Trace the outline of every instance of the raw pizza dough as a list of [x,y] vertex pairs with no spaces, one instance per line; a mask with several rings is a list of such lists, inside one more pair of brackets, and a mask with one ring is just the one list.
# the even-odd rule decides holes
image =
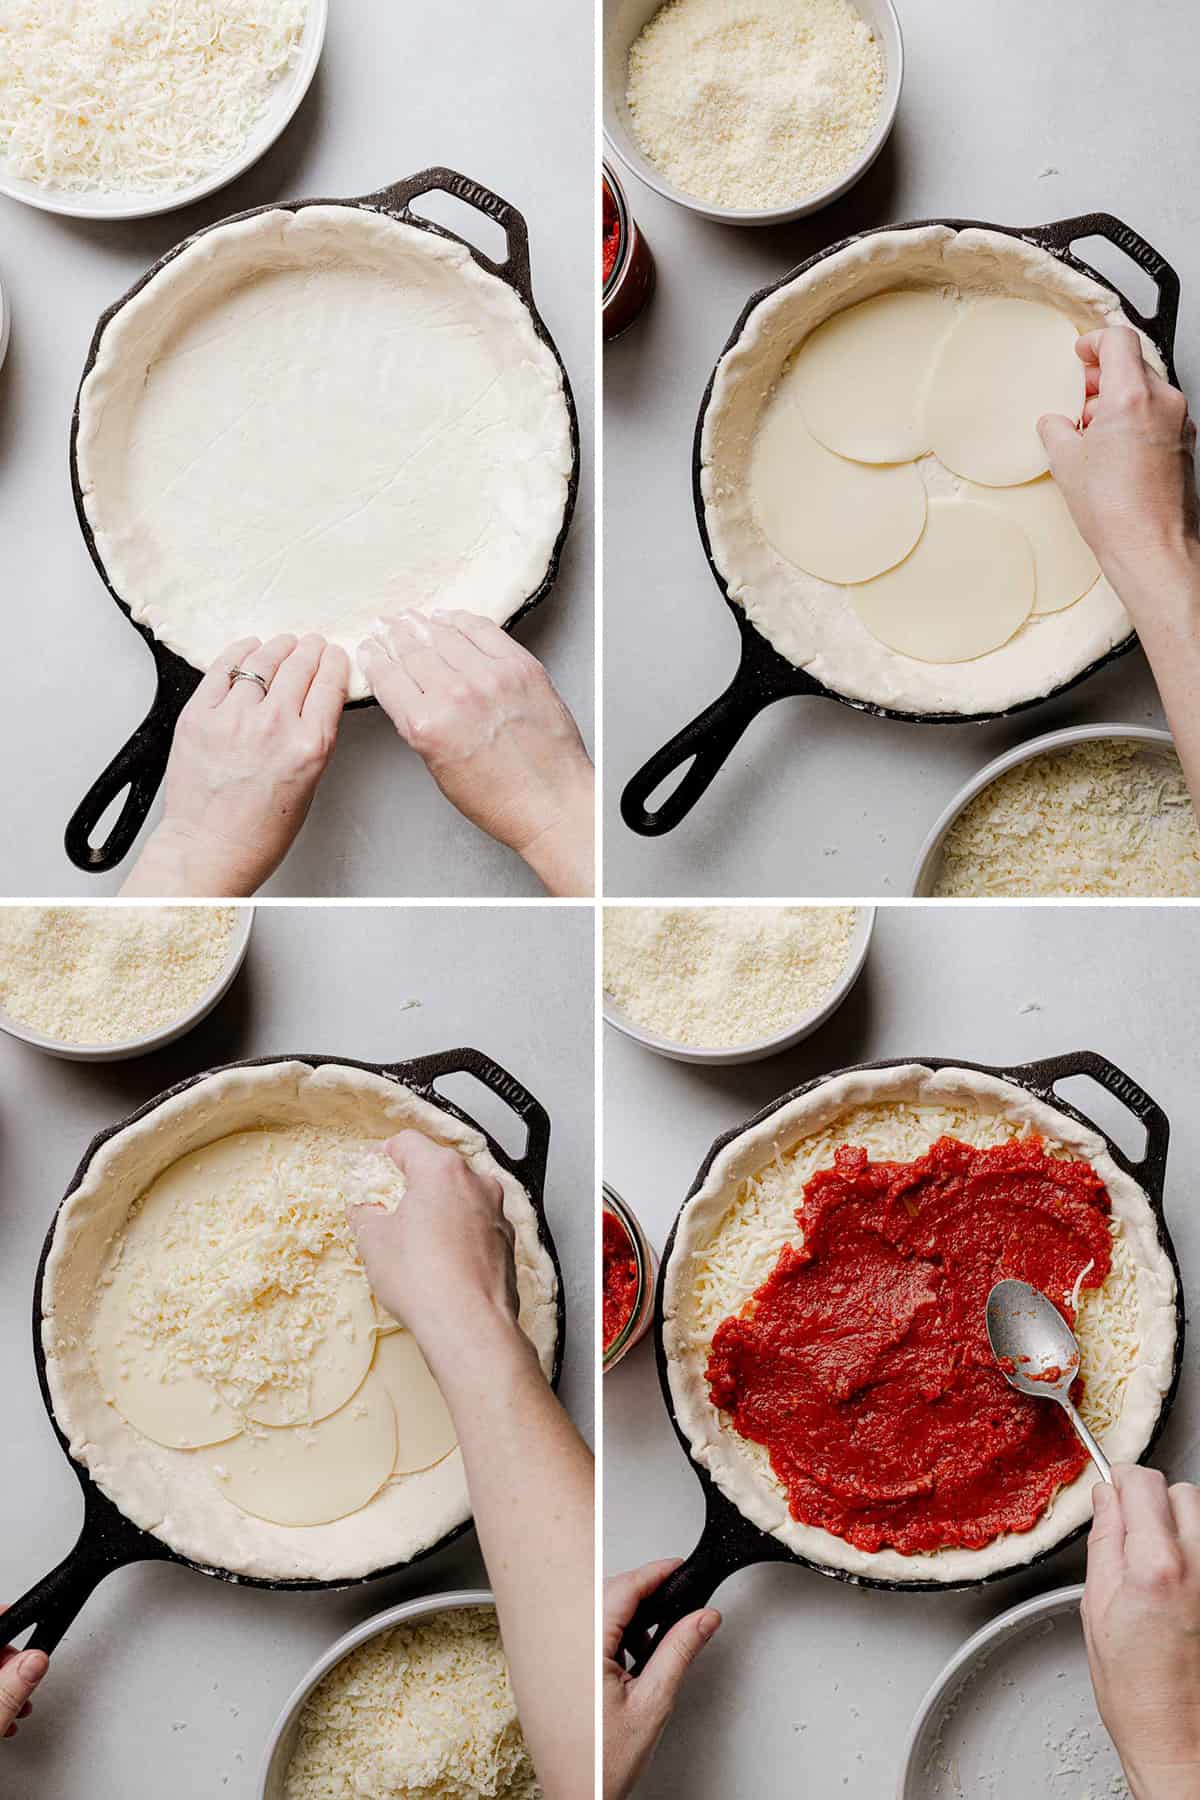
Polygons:
[[806,337],[786,375],[810,431],[827,449],[868,464],[911,461],[926,452],[925,393],[940,346],[954,320],[954,310],[937,290],[916,288],[883,293],[835,314]]
[[[893,650],[870,635],[844,590],[808,574],[779,554],[755,519],[748,475],[755,434],[770,395],[798,348],[815,328],[844,309],[900,288],[942,292],[957,306],[1005,295],[1055,307],[1077,331],[1129,323],[1114,293],[1032,243],[998,232],[930,225],[873,233],[821,260],[756,304],[718,365],[700,433],[700,490],[712,557],[732,599],[784,658],[847,697],[906,712],[966,714],[1004,710],[1056,690],[1131,636],[1132,625],[1113,589],[1103,577],[1070,609],[1032,616],[1001,649],[960,664],[928,664]],[[919,465],[931,497],[951,497],[962,483],[930,457]],[[1137,332],[1148,365],[1165,374],[1161,357],[1147,336]]]
[[[1151,1204],[1140,1186],[1116,1166],[1099,1136],[1009,1082],[977,1071],[951,1068],[934,1071],[916,1064],[835,1075],[748,1128],[720,1151],[679,1217],[672,1252],[663,1274],[664,1340],[673,1408],[695,1459],[748,1520],[798,1554],[854,1575],[931,1584],[975,1579],[1018,1565],[1053,1547],[1091,1517],[1092,1466],[1058,1493],[1030,1532],[1005,1534],[980,1550],[955,1548],[909,1556],[893,1550],[865,1552],[826,1531],[796,1522],[764,1449],[742,1438],[709,1399],[705,1370],[712,1334],[721,1318],[738,1311],[773,1268],[782,1244],[797,1236],[790,1198],[785,1216],[764,1218],[765,1206],[737,1210],[739,1188],[807,1140],[824,1135],[865,1145],[875,1158],[912,1157],[914,1135],[923,1148],[945,1132],[982,1145],[1034,1130],[1054,1149],[1088,1160],[1108,1188],[1122,1256],[1134,1275],[1136,1353],[1122,1377],[1123,1405],[1102,1445],[1112,1461],[1137,1460],[1148,1442],[1172,1378],[1176,1337],[1175,1274],[1158,1237]],[[737,1248],[726,1264],[737,1276],[696,1281],[697,1261],[736,1232]],[[1109,1304],[1111,1278],[1087,1306]],[[816,1166],[828,1166],[833,1154],[823,1146]]]
[[1099,565],[1075,525],[1065,501],[1053,477],[1048,474],[1030,483],[1002,489],[964,485],[964,494],[1002,513],[1024,531],[1033,549],[1036,583],[1034,613],[1040,615],[1068,608],[1089,591],[1100,575]]
[[[209,1148],[269,1128],[281,1137],[297,1131],[367,1145],[357,1197],[378,1203],[373,1144],[405,1128],[415,1128],[463,1153],[472,1168],[499,1182],[516,1246],[521,1325],[549,1374],[557,1341],[557,1281],[527,1192],[492,1157],[483,1136],[393,1080],[343,1065],[280,1064],[224,1070],[161,1102],[101,1146],[59,1213],[44,1275],[41,1330],[51,1402],[71,1453],[126,1516],[192,1560],[267,1579],[348,1580],[409,1559],[470,1518],[462,1453],[454,1448],[431,1466],[395,1475],[402,1429],[383,1374],[373,1373],[343,1408],[312,1427],[254,1427],[216,1447],[194,1450],[167,1447],[132,1427],[113,1402],[93,1351],[96,1326],[112,1296],[106,1279],[120,1269],[119,1241],[147,1190]],[[267,1517],[243,1509],[255,1491],[242,1466],[252,1444],[295,1441],[277,1454],[315,1469],[317,1461],[301,1454],[305,1435],[355,1442],[354,1407],[377,1392],[395,1436],[372,1451],[386,1454],[387,1470],[379,1491],[345,1516],[305,1525],[276,1523],[277,1500],[257,1498]],[[210,1472],[214,1464],[240,1471],[230,1479],[244,1506],[222,1495]],[[411,1412],[425,1420],[428,1396],[419,1389]],[[248,1374],[235,1383],[242,1401],[255,1387]],[[357,1478],[362,1493],[373,1464]]]
[[995,510],[967,500],[935,499],[929,503],[927,525],[919,543],[908,558],[885,574],[854,589],[849,599],[873,637],[910,657],[937,664],[964,662],[995,650],[1008,641],[1031,614],[1035,593],[1034,560],[1029,540],[1019,526]]
[[757,434],[749,473],[753,510],[763,533],[778,552],[797,567],[830,582],[857,583],[882,573],[904,559],[922,534],[926,513],[926,494],[921,478],[912,464],[878,467],[853,462],[825,448],[808,430],[786,375],[770,402]]
[[1042,414],[1060,414],[1077,423],[1084,407],[1086,376],[1074,348],[1078,333],[1070,318],[1058,308],[1026,299],[1008,297],[977,300],[966,304],[940,350],[926,396],[925,428],[930,449],[948,470],[975,483],[1004,487],[1030,481],[1049,469],[1049,461],[1036,426]]
[[353,654],[380,614],[458,606],[504,623],[542,583],[564,518],[573,448],[560,367],[514,289],[476,264],[463,246],[373,211],[317,204],[234,222],[197,237],[126,303],[107,326],[80,394],[76,457],[86,516],[114,589],[159,639],[201,669],[239,636],[316,631],[345,646],[351,657],[351,699],[368,692]]

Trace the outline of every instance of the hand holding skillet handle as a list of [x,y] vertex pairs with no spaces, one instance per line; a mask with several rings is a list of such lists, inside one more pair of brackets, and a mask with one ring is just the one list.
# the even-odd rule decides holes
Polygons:
[[986,1318],[989,1341],[1001,1370],[1012,1387],[1031,1397],[1054,1400],[1062,1407],[1105,1482],[1112,1483],[1111,1465],[1070,1399],[1070,1389],[1079,1372],[1080,1356],[1076,1337],[1051,1301],[1030,1284],[1008,1278],[995,1284],[988,1295]]

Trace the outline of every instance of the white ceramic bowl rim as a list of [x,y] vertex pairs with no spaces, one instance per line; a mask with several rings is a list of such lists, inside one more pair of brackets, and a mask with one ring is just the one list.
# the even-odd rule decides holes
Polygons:
[[909,891],[910,897],[929,897],[924,883],[934,872],[935,859],[951,826],[968,805],[988,786],[1010,770],[1041,755],[1055,753],[1081,743],[1109,739],[1140,742],[1158,748],[1175,748],[1171,732],[1161,728],[1111,723],[1063,727],[1029,740],[1005,752],[987,764],[963,786],[943,810],[923,841],[914,865]]
[[620,1011],[607,992],[602,989],[602,1010],[605,1023],[647,1048],[672,1057],[681,1052],[690,1060],[722,1062],[729,1058],[747,1059],[756,1054],[785,1049],[795,1040],[813,1030],[837,1009],[853,987],[865,961],[872,940],[877,907],[854,905],[855,917],[847,958],[833,986],[819,1003],[781,1031],[767,1038],[726,1046],[694,1046],[661,1037],[635,1024]]
[[80,1060],[119,1060],[136,1051],[147,1051],[183,1036],[212,1006],[214,991],[231,982],[246,951],[256,908],[251,905],[236,905],[237,914],[228,951],[220,969],[197,1000],[184,1012],[135,1038],[96,1044],[82,1044],[48,1037],[12,1018],[0,1006],[0,1031],[39,1050]]
[[606,144],[632,174],[665,198],[693,212],[718,222],[744,226],[781,224],[818,211],[844,195],[873,165],[892,131],[905,78],[903,35],[894,0],[876,0],[881,17],[875,28],[883,43],[886,89],[874,131],[850,167],[823,188],[783,205],[763,209],[727,207],[686,193],[666,179],[632,141],[610,103],[606,88],[603,111],[603,133]]
[[282,135],[300,107],[311,84],[322,53],[328,21],[328,0],[306,0],[306,16],[296,63],[269,96],[265,110],[253,126],[244,146],[230,161],[186,187],[164,193],[156,191],[111,193],[104,191],[73,192],[17,178],[6,173],[5,160],[0,154],[0,194],[39,210],[77,219],[122,220],[153,217],[194,203],[234,181],[264,155]]
[[308,1696],[330,1670],[370,1639],[409,1621],[434,1616],[440,1612],[478,1606],[495,1607],[495,1596],[489,1589],[454,1590],[426,1595],[403,1602],[372,1616],[337,1639],[318,1659],[294,1688],[284,1704],[270,1733],[261,1763],[257,1791],[258,1800],[265,1800],[272,1762],[279,1744],[293,1724]]
[[1020,1631],[1033,1619],[1078,1608],[1084,1592],[1083,1584],[1047,1591],[1000,1614],[971,1636],[949,1660],[922,1698],[905,1743],[897,1792],[898,1800],[910,1800],[909,1781],[916,1772],[915,1763],[924,1732],[931,1717],[951,1690],[981,1657],[1003,1639]]

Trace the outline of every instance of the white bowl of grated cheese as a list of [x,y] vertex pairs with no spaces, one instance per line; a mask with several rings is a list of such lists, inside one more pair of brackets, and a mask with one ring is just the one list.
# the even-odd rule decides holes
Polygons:
[[[132,907],[119,901],[101,905],[0,907],[0,1031],[56,1058],[91,1063],[122,1061],[154,1052],[178,1040],[210,1014],[232,986],[246,958],[255,912],[254,906]],[[70,1041],[98,1036],[100,1024],[119,1026],[111,1041]]]
[[[488,1590],[457,1590],[406,1601],[368,1619],[338,1639],[293,1689],[273,1728],[265,1751],[256,1792],[257,1800],[291,1800],[295,1794],[316,1795],[334,1791],[312,1763],[321,1759],[321,1748],[313,1744],[293,1782],[288,1779],[301,1737],[302,1713],[322,1681],[355,1652],[398,1627],[421,1625],[462,1609],[495,1609],[494,1595]],[[371,1736],[374,1723],[386,1723],[386,1694],[373,1694],[370,1676],[355,1676],[354,1705],[344,1708],[345,1718],[334,1716],[322,1723],[328,1728],[330,1769],[361,1768],[362,1755],[377,1748]],[[463,1721],[469,1718],[473,1698],[481,1705],[496,1696],[478,1692],[478,1669],[462,1690],[437,1691],[444,1678],[444,1670],[430,1693],[409,1695],[414,1706],[433,1704],[438,1715],[428,1722],[441,1740],[445,1705],[453,1706],[459,1737]],[[414,1792],[431,1792],[431,1747],[420,1743],[419,1721],[395,1717],[397,1726],[406,1727],[407,1748],[424,1756],[421,1772],[414,1772]],[[440,1742],[439,1749],[452,1754],[454,1746]],[[481,1737],[489,1721],[481,1718]],[[456,1785],[454,1791],[469,1791]]]
[[1169,731],[1120,723],[1067,727],[1034,738],[989,762],[964,786],[939,816],[918,852],[909,892],[915,897],[1188,897],[1200,894],[1200,834]]
[[[737,226],[775,225],[814,213],[843,196],[871,168],[891,133],[903,85],[903,38],[893,0],[794,0],[801,33],[805,47],[793,63],[775,41],[763,38],[753,59],[754,34],[789,25],[780,0],[753,9],[735,55],[713,30],[711,19],[698,18],[695,43],[689,45],[679,0],[673,8],[672,31],[678,38],[678,90],[672,90],[670,67],[662,75],[653,112],[664,152],[658,162],[645,153],[629,100],[630,52],[664,0],[605,0],[603,24],[603,123],[606,142],[631,171],[662,196],[704,218]],[[882,83],[872,118],[870,95],[860,96],[861,117],[856,119],[851,76],[855,52],[844,32],[865,26],[877,48],[874,81],[878,83],[878,56],[882,57]],[[787,129],[808,107],[815,122],[809,135]],[[850,135],[844,155],[831,150],[829,140],[839,127]],[[784,136],[794,166],[781,167],[777,139]],[[821,30],[843,32],[822,53]],[[713,143],[724,145],[717,160],[730,165],[719,172],[713,168]],[[742,190],[748,186],[768,197],[749,205]],[[711,7],[715,0],[686,0],[695,10]],[[713,68],[698,64],[711,45]],[[691,173],[698,191],[688,191],[687,174]],[[723,190],[736,195],[727,202],[717,197]],[[719,103],[725,108],[719,120],[713,115]],[[859,15],[853,28],[845,14]],[[659,162],[671,163],[675,179]]]
[[[735,1065],[764,1059],[792,1047],[825,1024],[851,992],[864,965],[872,937],[876,908],[867,906],[782,908],[751,904],[733,907],[691,905],[671,908],[605,906],[603,1016],[608,1025],[658,1055],[692,1064]],[[766,1035],[752,1036],[746,1031],[747,1012],[779,1016],[785,988],[798,1004],[788,1019]],[[727,1023],[736,1041],[721,1041]],[[729,914],[729,931],[722,932],[721,914]],[[665,1035],[669,1022],[677,1035]]]
[[[109,220],[150,217],[192,204],[235,180],[270,149],[296,114],[313,80],[325,41],[329,0],[144,0],[131,15],[42,8],[34,0],[16,0],[15,15],[3,22],[12,35],[9,53],[0,59],[0,115],[10,135],[0,132],[0,193],[32,207],[70,217]],[[67,122],[56,135],[40,122],[51,113]],[[36,176],[21,175],[22,158],[39,165]],[[18,157],[7,154],[15,132],[21,133]],[[109,33],[131,30],[128,47]]]

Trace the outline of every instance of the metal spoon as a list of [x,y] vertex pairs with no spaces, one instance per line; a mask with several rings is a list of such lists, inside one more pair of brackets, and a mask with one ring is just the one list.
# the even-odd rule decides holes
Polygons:
[[1009,1278],[994,1285],[986,1303],[986,1326],[991,1347],[1010,1385],[1033,1398],[1051,1399],[1061,1405],[1104,1480],[1112,1483],[1111,1465],[1071,1401],[1068,1393],[1078,1373],[1081,1357],[1075,1335],[1050,1300],[1030,1284]]

